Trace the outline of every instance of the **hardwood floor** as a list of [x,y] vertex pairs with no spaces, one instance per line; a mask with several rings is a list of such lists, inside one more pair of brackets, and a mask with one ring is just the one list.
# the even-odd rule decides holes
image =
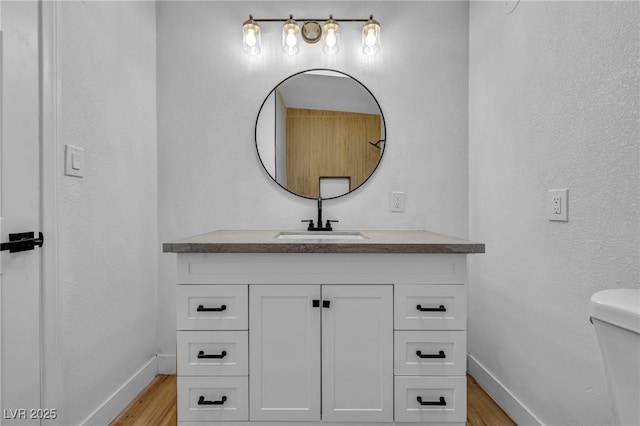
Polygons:
[[[108,426],[175,426],[177,421],[176,400],[176,375],[158,375]],[[506,426],[515,424],[484,391],[471,376],[467,376],[468,391],[467,414],[467,426]]]
[[158,375],[108,426],[175,426],[177,422],[176,395],[176,375]]
[[469,426],[501,426],[516,425],[508,416],[478,384],[473,377],[467,375],[467,420],[466,424]]

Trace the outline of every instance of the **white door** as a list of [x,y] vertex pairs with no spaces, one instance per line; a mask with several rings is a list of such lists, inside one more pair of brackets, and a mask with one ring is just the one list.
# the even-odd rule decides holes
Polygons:
[[322,289],[323,308],[322,313],[322,420],[327,421],[389,422],[393,421],[393,287],[389,285],[324,285]]
[[316,285],[252,285],[249,292],[250,399],[250,419],[268,421],[320,421],[320,415],[320,286]]
[[[37,235],[40,229],[40,184],[39,65],[38,22],[39,4],[35,1],[0,1],[0,30],[2,34],[0,94],[1,102],[0,131],[0,213],[2,217],[0,235],[1,242],[8,242],[10,233],[33,232]],[[2,414],[0,421],[3,425],[19,424],[23,425],[40,424],[41,411],[34,411],[40,408],[41,391],[40,374],[40,249],[30,251],[11,253],[3,250],[1,255],[0,296],[0,353],[1,359],[0,380],[1,384],[0,399]]]

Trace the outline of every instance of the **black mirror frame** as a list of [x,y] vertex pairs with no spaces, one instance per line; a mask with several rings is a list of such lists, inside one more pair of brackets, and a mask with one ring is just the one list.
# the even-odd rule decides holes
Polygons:
[[[370,95],[378,107],[382,121],[382,125],[384,132],[382,139],[371,144],[381,149],[380,158],[375,167],[366,179],[358,186],[343,194],[334,197],[322,198],[323,200],[334,199],[350,194],[363,186],[374,174],[380,165],[386,146],[387,130],[385,118],[379,103],[371,91],[360,81],[347,73],[333,69],[325,68],[313,68],[297,72],[280,81],[267,95],[263,101],[258,112],[254,129],[254,139],[256,151],[259,160],[264,170],[271,179],[279,186],[288,192],[299,197],[309,199],[315,200],[316,198],[298,194],[290,190],[278,182],[274,176],[268,171],[261,157],[258,148],[257,132],[260,115],[265,104],[273,92],[282,84],[286,81],[298,75],[313,71],[328,71],[338,73],[350,78],[364,88]],[[384,142],[382,148],[377,145],[381,142]]]

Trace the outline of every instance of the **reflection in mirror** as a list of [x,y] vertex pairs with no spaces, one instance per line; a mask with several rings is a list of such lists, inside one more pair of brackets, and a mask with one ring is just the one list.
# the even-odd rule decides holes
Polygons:
[[348,177],[320,177],[320,192],[323,198],[335,198],[347,193],[351,190],[351,179]]
[[376,169],[384,152],[385,128],[384,119],[378,103],[369,90],[358,81],[341,72],[326,70],[310,70],[293,75],[282,82],[269,93],[260,110],[256,124],[256,145],[260,159],[265,169],[278,184],[292,193],[308,198],[335,198],[346,194],[362,185]]

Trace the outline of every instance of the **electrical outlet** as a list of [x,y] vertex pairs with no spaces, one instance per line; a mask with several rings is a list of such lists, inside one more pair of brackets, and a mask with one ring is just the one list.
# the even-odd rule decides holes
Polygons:
[[403,192],[395,192],[395,191],[391,193],[391,202],[390,211],[395,212],[402,212],[404,211],[405,199],[405,193]]
[[561,207],[562,201],[561,203],[562,197],[560,196],[555,195],[552,199],[552,213],[555,215],[560,215],[562,211]]
[[556,190],[548,190],[548,206],[547,208],[548,212],[548,219],[551,221],[568,221],[568,189],[560,189]]

